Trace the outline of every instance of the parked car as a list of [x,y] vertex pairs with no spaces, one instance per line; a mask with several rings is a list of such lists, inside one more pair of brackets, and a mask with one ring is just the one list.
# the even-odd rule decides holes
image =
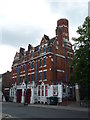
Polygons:
[[6,102],[9,102],[9,96],[7,95],[5,95],[5,98]]
[[54,96],[50,97],[47,97],[47,104],[50,105],[57,105],[58,101],[58,97]]
[[14,97],[13,99],[13,97],[9,97],[9,102],[13,102]]

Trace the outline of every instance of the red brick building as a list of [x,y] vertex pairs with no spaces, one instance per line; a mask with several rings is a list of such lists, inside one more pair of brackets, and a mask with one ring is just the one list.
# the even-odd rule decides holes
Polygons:
[[[59,96],[57,97],[61,100],[63,96],[67,95],[67,93],[69,89],[67,89],[67,83],[69,82],[70,70],[70,64],[73,58],[73,54],[72,45],[69,40],[69,27],[68,20],[66,19],[61,19],[57,21],[56,34],[56,36],[55,37],[50,39],[49,36],[45,35],[43,36],[39,45],[35,47],[29,44],[28,46],[28,50],[26,52],[24,48],[20,48],[19,54],[17,51],[12,65],[12,69],[11,73],[12,79],[11,83],[13,86],[10,91],[10,96],[12,96],[14,97],[14,101],[20,102],[24,102],[25,96],[25,90],[27,90],[27,101],[28,103],[43,102],[47,102],[47,97],[52,96]],[[62,89],[64,86],[66,90],[62,91]]]

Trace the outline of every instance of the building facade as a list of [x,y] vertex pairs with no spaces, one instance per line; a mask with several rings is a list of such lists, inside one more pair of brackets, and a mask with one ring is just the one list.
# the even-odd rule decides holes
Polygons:
[[33,103],[38,102],[42,103],[47,103],[47,97],[53,96],[57,96],[58,98],[58,102],[62,102],[62,98],[68,95],[67,93],[69,92],[68,85],[70,73],[70,64],[73,58],[73,54],[72,45],[69,40],[69,24],[67,19],[61,19],[57,21],[56,34],[54,38],[50,39],[49,36],[45,35],[43,36],[39,45],[35,47],[34,47],[30,44],[28,45],[28,49],[26,52],[24,48],[20,48],[19,52],[16,52],[12,66],[11,76],[12,76],[11,84],[12,86],[10,90],[10,96],[13,97],[13,101],[18,102],[24,103],[26,97],[28,103]]
[[9,93],[11,86],[11,72],[8,71],[2,74],[2,88],[3,96],[5,97],[6,101],[9,101]]

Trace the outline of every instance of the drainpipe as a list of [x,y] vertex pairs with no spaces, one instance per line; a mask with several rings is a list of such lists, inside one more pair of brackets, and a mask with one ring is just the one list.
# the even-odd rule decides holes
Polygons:
[[65,61],[65,71],[66,81],[67,83],[67,72],[66,61],[66,52],[65,41],[64,43],[64,49]]
[[25,100],[24,105],[28,105],[27,100],[27,84],[28,72],[28,60],[27,58],[27,62],[26,75],[26,79],[25,83],[26,87],[25,94]]

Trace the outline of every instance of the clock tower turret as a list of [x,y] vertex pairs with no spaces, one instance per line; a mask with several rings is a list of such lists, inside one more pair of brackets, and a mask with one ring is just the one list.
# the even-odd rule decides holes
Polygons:
[[58,39],[59,45],[62,46],[63,42],[62,44],[64,38],[65,39],[68,41],[69,41],[69,29],[68,31],[69,27],[69,24],[67,19],[60,19],[57,21],[56,34],[56,35]]

